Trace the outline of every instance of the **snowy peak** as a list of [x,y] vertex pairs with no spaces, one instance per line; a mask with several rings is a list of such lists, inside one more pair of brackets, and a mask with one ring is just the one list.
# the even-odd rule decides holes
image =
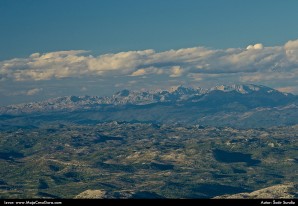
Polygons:
[[[280,92],[276,90],[265,86],[248,84],[246,85],[235,85],[223,85],[214,87],[210,89],[192,88],[181,86],[174,87],[168,90],[138,91],[131,91],[126,89],[118,92],[111,96],[106,97],[90,96],[69,96],[54,98],[39,102],[35,102],[24,104],[12,105],[4,107],[0,107],[0,114],[8,114],[31,113],[38,112],[61,111],[71,111],[95,109],[95,110],[100,109],[106,105],[114,106],[125,105],[144,105],[164,103],[175,105],[177,104],[182,105],[193,104],[200,105],[204,105],[207,107],[218,107],[221,105],[233,103],[237,102],[250,108],[261,107],[267,107],[284,106],[288,104],[292,104],[297,105],[298,99],[295,95]],[[216,91],[223,91],[221,92],[214,92]]]
[[249,94],[257,92],[264,93],[282,93],[276,90],[265,86],[259,85],[255,85],[251,84],[241,85],[234,84],[232,85],[222,85],[211,88],[210,91],[218,90],[221,91],[226,92],[230,92],[234,91],[243,94]]
[[259,85],[247,84],[243,85],[239,84],[234,84],[232,85],[222,85],[207,89],[187,87],[181,85],[173,87],[167,90],[163,90],[157,89],[159,90],[145,91],[132,91],[125,89],[116,93],[111,97],[107,97],[110,101],[108,102],[113,102],[117,104],[122,103],[129,103],[133,104],[138,103],[168,102],[186,100],[190,98],[195,96],[199,96],[210,93],[214,91],[221,91],[227,93],[232,92],[236,92],[243,95],[252,94],[268,95],[269,94],[277,94],[287,96],[288,94],[280,92],[279,91],[265,86]]
[[201,89],[201,88],[194,89],[194,88],[189,87],[185,87],[181,85],[173,87],[169,90],[167,91],[170,93],[183,94],[187,94],[200,93]]
[[140,105],[161,102],[172,102],[185,100],[196,95],[201,95],[202,93],[202,89],[198,88],[197,89],[186,87],[179,85],[181,86],[175,86],[168,90],[160,90],[162,89],[147,91],[130,91],[126,89],[120,91],[115,93],[112,97],[108,97],[108,103],[115,104],[115,105],[124,104],[133,104]]
[[116,93],[115,94],[114,96],[122,97],[126,97],[129,96],[130,92],[129,90],[125,89],[123,90],[122,90]]
[[252,91],[259,91],[260,88],[256,86],[252,85],[221,85],[210,89],[210,91],[218,90],[221,91],[226,92],[230,92],[235,91],[242,94],[246,94],[251,92]]

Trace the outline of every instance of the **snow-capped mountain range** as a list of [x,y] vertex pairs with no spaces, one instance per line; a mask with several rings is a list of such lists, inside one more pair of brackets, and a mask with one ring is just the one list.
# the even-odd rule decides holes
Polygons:
[[12,105],[0,107],[0,114],[18,114],[42,112],[61,111],[73,111],[78,110],[99,109],[103,106],[110,105],[116,106],[125,105],[147,105],[159,103],[183,103],[208,102],[212,101],[212,106],[221,105],[223,100],[230,103],[239,101],[243,98],[247,100],[253,100],[253,102],[259,102],[257,105],[263,106],[263,104],[267,105],[268,103],[273,104],[270,106],[275,106],[284,105],[297,99],[297,96],[288,93],[284,93],[274,89],[265,86],[248,84],[246,85],[237,85],[221,85],[209,89],[195,88],[190,88],[182,86],[177,86],[167,90],[136,91],[122,90],[109,97],[89,96],[68,96],[49,99],[44,101]]

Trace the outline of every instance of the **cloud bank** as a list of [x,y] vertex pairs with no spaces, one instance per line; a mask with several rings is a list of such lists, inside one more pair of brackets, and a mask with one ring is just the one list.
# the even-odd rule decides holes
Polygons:
[[15,81],[25,81],[34,80],[36,81],[72,77],[94,75],[102,76],[117,75],[125,75],[140,76],[150,74],[166,74],[170,77],[178,77],[192,73],[206,73],[210,74],[233,73],[239,73],[243,72],[247,73],[270,72],[282,70],[292,71],[298,67],[298,40],[288,42],[283,46],[269,47],[265,47],[260,43],[253,45],[249,45],[246,49],[238,48],[231,48],[224,50],[209,49],[204,47],[185,48],[177,50],[172,50],[161,52],[157,52],[153,50],[134,51],[122,52],[114,54],[106,54],[95,57],[88,55],[84,55],[89,51],[79,50],[51,52],[43,54],[35,53],[26,58],[17,58],[0,62],[0,71],[1,79],[11,79]]
[[[177,81],[187,82],[208,83],[212,82],[216,84],[222,79],[228,82],[259,83],[282,88],[286,88],[298,92],[298,40],[292,40],[280,46],[267,47],[260,43],[249,45],[243,48],[214,49],[202,47],[185,48],[160,52],[151,49],[139,51],[131,51],[116,53],[112,53],[96,56],[92,56],[89,51],[81,50],[76,50],[52,52],[42,54],[35,53],[26,58],[17,58],[6,60],[0,62],[0,82],[35,82],[33,83],[70,78],[100,78],[113,81],[115,85],[123,84],[119,78],[125,78],[127,82],[132,81],[137,82],[142,79],[141,83],[148,85],[152,82],[157,79],[170,82]],[[33,90],[26,95],[35,95],[40,90]]]
[[8,96],[16,96],[20,95],[33,96],[39,94],[41,91],[42,93],[43,88],[34,88],[32,89],[26,90],[22,90],[14,92],[8,93]]

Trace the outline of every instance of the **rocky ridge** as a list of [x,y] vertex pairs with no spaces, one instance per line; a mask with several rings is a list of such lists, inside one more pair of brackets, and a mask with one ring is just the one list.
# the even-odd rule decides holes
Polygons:
[[161,103],[170,103],[174,104],[179,103],[191,103],[209,101],[218,101],[218,105],[220,103],[219,99],[236,98],[246,97],[270,101],[277,104],[273,106],[279,106],[278,102],[284,104],[297,100],[297,96],[287,93],[283,93],[271,88],[259,85],[247,84],[249,85],[223,85],[214,87],[209,89],[195,88],[189,88],[181,86],[175,87],[168,90],[137,91],[122,90],[109,97],[89,96],[68,96],[49,99],[44,101],[12,105],[0,107],[0,114],[25,114],[42,112],[61,111],[74,111],[81,110],[100,109],[104,106],[109,105],[115,106],[128,105],[135,105],[137,106]]
[[242,193],[230,195],[224,195],[215,197],[214,199],[289,199],[296,198],[298,197],[298,193],[297,188],[298,190],[298,185],[293,183],[285,183],[287,184],[282,184],[276,185],[262,189],[254,191],[250,193]]

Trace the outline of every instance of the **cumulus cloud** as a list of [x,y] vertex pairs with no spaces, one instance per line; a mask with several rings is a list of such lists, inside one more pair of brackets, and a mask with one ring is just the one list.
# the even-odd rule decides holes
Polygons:
[[259,43],[258,44],[246,46],[248,47],[246,48],[247,50],[256,49],[263,49],[263,44]]
[[42,88],[33,88],[35,89],[31,89],[26,92],[26,94],[30,96],[35,95],[43,90]]
[[86,67],[86,61],[87,57],[79,55],[87,52],[80,50],[78,51],[66,51],[52,52],[40,55],[39,53],[34,53],[28,58],[18,58],[10,60],[0,62],[0,75],[2,78],[11,79],[18,81],[35,80],[46,80],[55,78],[59,79],[59,78],[76,76],[81,75],[85,73],[84,66]]
[[16,81],[60,79],[67,77],[75,77],[93,75],[107,76],[112,75],[123,75],[140,76],[148,74],[167,74],[171,77],[179,77],[189,73],[225,73],[254,72],[288,67],[289,68],[297,67],[298,63],[298,40],[287,42],[284,46],[274,47],[265,47],[261,44],[249,45],[246,49],[236,48],[232,48],[224,50],[214,50],[202,47],[187,48],[176,50],[172,50],[161,52],[155,52],[154,50],[132,51],[101,55],[97,57],[83,55],[89,52],[84,50],[72,51],[64,51],[52,52],[43,54],[35,53],[28,58],[18,58],[0,62],[0,75],[1,79],[12,79]]
[[36,95],[42,91],[43,91],[43,88],[32,88],[34,89],[25,90],[17,91],[9,93],[8,96],[20,96],[18,95],[32,96]]
[[171,69],[171,73],[170,77],[178,77],[182,75],[183,73],[183,69],[179,66],[173,66]]
[[286,52],[286,55],[289,60],[298,64],[298,40],[294,40],[296,41],[289,41],[285,44],[284,48]]
[[164,73],[165,72],[161,69],[159,69],[155,67],[151,66],[152,67],[142,68],[141,68],[133,72],[130,76],[141,76],[149,74],[155,74],[160,75]]
[[292,49],[296,50],[298,47],[298,40],[291,40],[287,42],[284,47],[285,47],[286,50],[292,50]]
[[145,69],[138,69],[138,70],[132,73],[131,76],[141,76],[146,74],[147,73]]
[[151,49],[139,51],[131,51],[116,53],[111,53],[98,56],[92,56],[87,53],[90,51],[79,50],[63,51],[44,53],[35,53],[26,58],[17,58],[0,62],[0,82],[10,81],[20,82],[41,81],[55,79],[69,78],[98,77],[106,79],[117,77],[130,78],[147,78],[158,77],[164,80],[169,81],[176,79],[180,81],[192,81],[217,80],[223,77],[231,81],[252,82],[286,81],[297,80],[298,56],[298,40],[288,41],[285,45],[271,47],[267,47],[260,43],[250,45],[244,48],[213,49],[202,47],[185,48],[160,52]]

